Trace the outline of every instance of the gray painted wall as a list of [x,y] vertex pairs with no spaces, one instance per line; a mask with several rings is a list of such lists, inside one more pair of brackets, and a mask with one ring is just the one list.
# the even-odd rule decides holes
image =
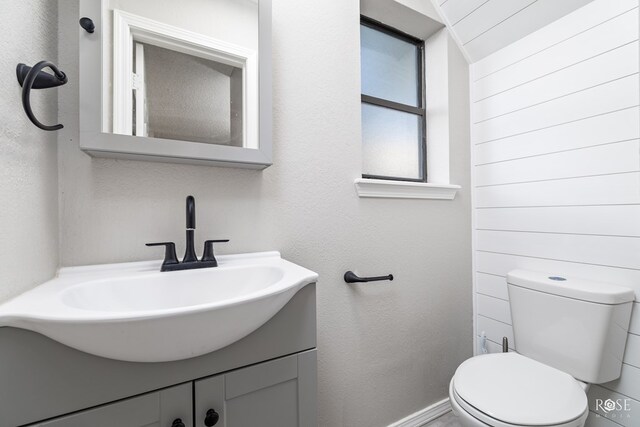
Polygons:
[[[60,1],[60,64],[69,72],[71,83],[60,93],[59,114],[66,127],[59,134],[59,158],[61,262],[64,266],[161,258],[161,251],[145,247],[144,242],[174,240],[183,251],[184,199],[187,194],[195,195],[198,209],[198,249],[205,238],[231,238],[231,243],[219,246],[221,254],[278,249],[284,257],[319,272],[318,304],[319,426],[382,427],[447,396],[447,384],[458,364],[472,354],[470,211],[467,64],[459,53],[450,77],[453,117],[460,122],[451,138],[452,182],[464,186],[455,201],[358,199],[352,182],[361,174],[359,51],[359,9],[357,0],[313,2],[277,0],[273,4],[274,140],[274,165],[261,172],[247,170],[90,158],[78,149],[77,0]],[[395,273],[395,281],[348,287],[340,278],[348,268],[363,274]]]
[[[57,62],[57,2],[37,0],[14,1],[10,0],[0,0],[0,24],[5,36],[0,38],[0,65],[3,77],[0,81],[0,157],[2,164],[0,171],[0,251],[0,303],[52,277],[55,273],[58,263],[58,224],[57,137],[55,133],[42,131],[31,124],[22,108],[21,99],[21,89],[15,77],[15,66],[20,62],[30,65],[44,59]],[[67,89],[63,88],[32,92],[32,105],[37,117],[46,124],[57,124],[57,92]]]

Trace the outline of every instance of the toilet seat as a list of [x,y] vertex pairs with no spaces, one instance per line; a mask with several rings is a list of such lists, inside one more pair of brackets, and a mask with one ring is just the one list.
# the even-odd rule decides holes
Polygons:
[[[585,423],[588,414],[588,410],[580,417],[567,423],[548,425],[533,425],[513,424],[505,423],[489,416],[478,410],[461,399],[453,389],[453,379],[450,385],[450,393],[452,409],[456,415],[465,417],[467,422],[462,422],[462,426],[468,426],[469,419],[473,419],[474,421],[472,425],[475,427],[583,427]],[[460,414],[461,410],[465,414]]]
[[588,414],[587,397],[579,382],[566,373],[515,353],[511,352],[486,355],[471,358],[460,365],[450,384],[450,394],[452,404],[486,425],[497,427],[529,426],[582,427]]

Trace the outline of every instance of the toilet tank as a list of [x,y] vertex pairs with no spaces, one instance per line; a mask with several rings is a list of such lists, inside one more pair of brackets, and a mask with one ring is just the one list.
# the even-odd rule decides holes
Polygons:
[[507,276],[508,288],[516,352],[563,371],[582,381],[590,383],[602,383],[616,379],[620,376],[634,296],[634,292],[630,289],[611,284],[524,270],[513,270]]

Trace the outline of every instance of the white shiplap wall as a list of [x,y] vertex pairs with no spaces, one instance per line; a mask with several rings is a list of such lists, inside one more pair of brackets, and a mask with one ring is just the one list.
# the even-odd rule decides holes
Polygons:
[[[640,301],[640,154],[639,23],[638,0],[596,0],[530,35],[471,65],[472,129],[472,149],[474,176],[474,260],[476,339],[484,331],[488,337],[490,351],[499,351],[503,335],[513,339],[505,276],[510,269],[520,268],[611,282],[633,288]],[[590,426],[640,426],[640,303],[635,302],[621,379],[614,382],[592,387],[589,393],[591,410],[596,398],[631,398],[631,415],[612,420],[590,414]]]
[[462,47],[470,62],[475,62],[533,32],[588,3],[593,0],[433,0],[435,7],[439,9],[448,26],[453,32],[458,42]]

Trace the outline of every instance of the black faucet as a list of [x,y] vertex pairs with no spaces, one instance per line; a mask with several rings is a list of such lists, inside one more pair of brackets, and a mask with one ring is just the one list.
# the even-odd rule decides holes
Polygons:
[[174,242],[147,243],[146,246],[165,246],[165,256],[164,261],[161,267],[161,272],[170,271],[217,267],[218,263],[214,256],[213,243],[224,242],[228,242],[228,239],[220,240],[206,240],[204,243],[204,249],[202,258],[199,261],[196,255],[194,244],[194,237],[196,225],[195,216],[195,198],[191,195],[186,198],[186,249],[182,262],[178,261],[176,254]]
[[182,263],[198,262],[197,257],[195,252],[194,241],[194,237],[196,225],[195,216],[195,200],[193,196],[189,195],[186,199],[186,248]]

